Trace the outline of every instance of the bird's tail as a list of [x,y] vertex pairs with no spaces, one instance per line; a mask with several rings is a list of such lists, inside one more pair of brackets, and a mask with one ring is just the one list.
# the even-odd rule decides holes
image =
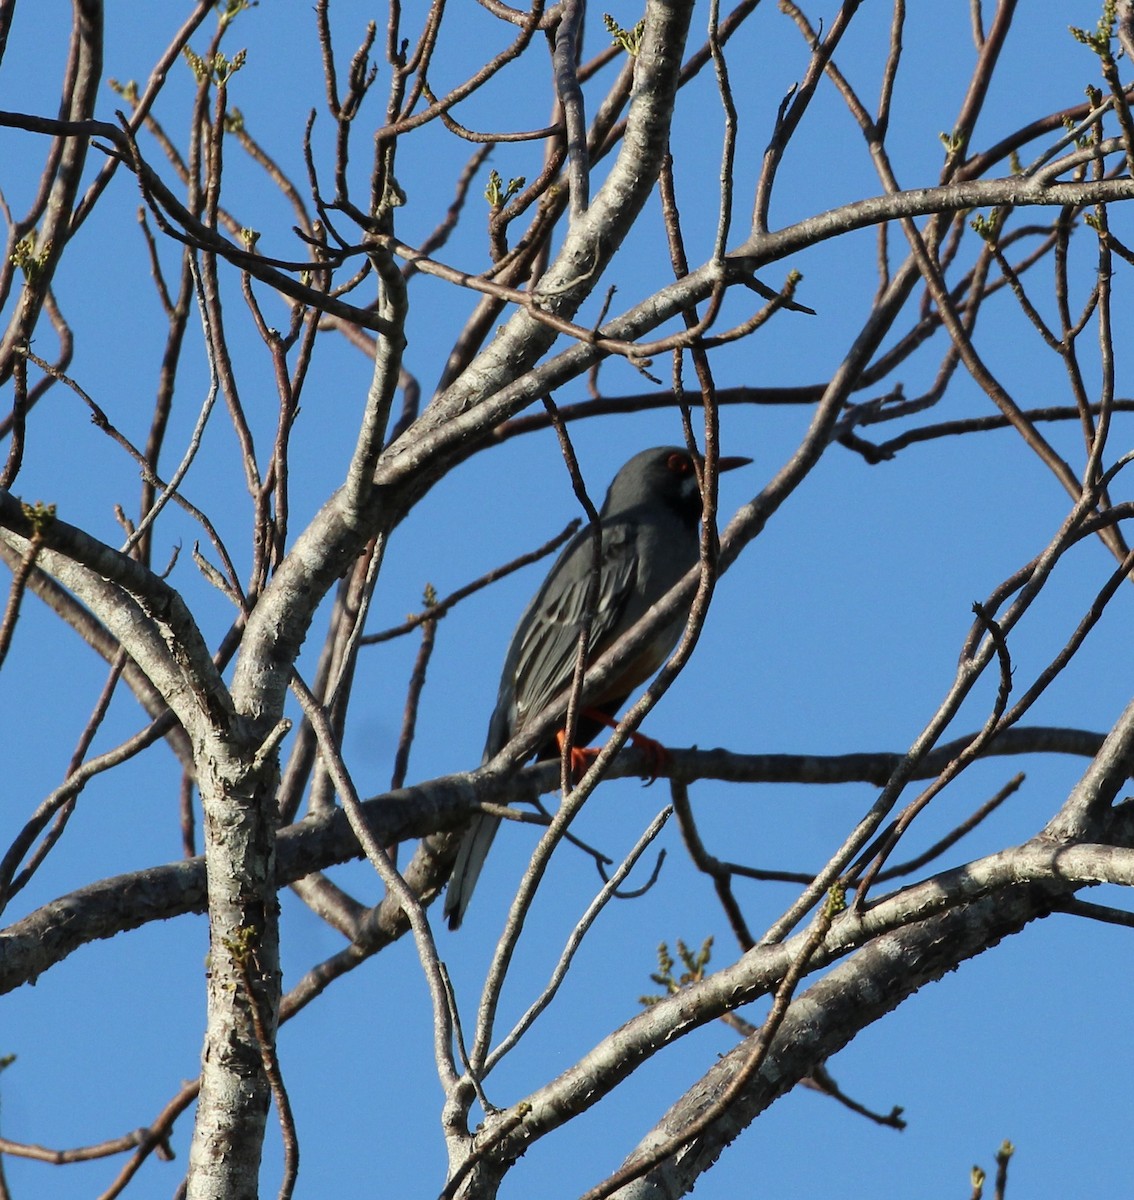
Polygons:
[[482,813],[475,816],[460,845],[457,858],[448,884],[443,911],[451,930],[459,928],[499,825],[501,818]]

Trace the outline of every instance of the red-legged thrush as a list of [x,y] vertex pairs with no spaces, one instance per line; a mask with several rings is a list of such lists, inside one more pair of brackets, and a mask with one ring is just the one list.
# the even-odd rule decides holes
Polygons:
[[[592,662],[624,634],[698,562],[702,503],[695,460],[684,447],[659,447],[637,453],[614,477],[600,513],[601,546],[596,606],[589,637],[589,654]],[[520,619],[508,649],[482,760],[486,762],[571,684],[587,593],[595,562],[593,528],[583,528],[568,544]],[[632,692],[660,667],[679,640],[687,618],[681,613],[654,632],[652,640],[614,675],[600,693],[587,699],[588,709],[612,717]],[[448,887],[444,909],[451,930],[459,927],[501,818],[479,813],[464,836]],[[602,728],[599,721],[583,717],[578,724],[576,742],[583,746]],[[750,463],[743,457],[721,457],[718,462],[720,472]],[[559,757],[555,740],[539,749],[539,758]]]

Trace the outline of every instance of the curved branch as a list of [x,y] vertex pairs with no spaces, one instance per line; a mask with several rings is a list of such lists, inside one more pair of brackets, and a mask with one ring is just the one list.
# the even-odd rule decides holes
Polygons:
[[[1134,823],[1125,821],[1125,846],[1061,846],[1039,839],[942,874],[879,902],[861,920],[850,910],[837,920],[810,962],[813,973],[856,950],[860,951],[794,1002],[772,1046],[780,1060],[795,1065],[782,1073],[765,1067],[750,1081],[743,1099],[700,1137],[716,1140],[716,1152],[762,1109],[814,1069],[814,1064],[843,1046],[862,1028],[891,1010],[913,992],[1050,911],[1054,901],[1082,887],[1106,881],[1134,886]],[[649,1007],[599,1043],[563,1074],[510,1108],[490,1115],[481,1134],[481,1144],[495,1142],[489,1153],[495,1163],[508,1163],[533,1143],[595,1104],[641,1065],[680,1036],[770,992],[790,968],[809,933],[802,932],[783,944],[755,948],[734,964]],[[703,1098],[708,1088],[720,1089],[750,1051],[744,1043],[718,1063],[696,1089],[696,1098]],[[697,1108],[686,1099],[682,1119]],[[656,1195],[629,1187],[625,1195]],[[753,1095],[762,1099],[749,1113]]]
[[[543,276],[535,295],[541,306],[556,315],[570,317],[597,286],[608,263],[637,218],[656,181],[665,151],[681,65],[681,58],[693,6],[690,0],[664,3],[652,0],[647,4],[643,41],[636,61],[634,93],[629,112],[626,133],[615,163],[585,213],[578,213],[559,253]],[[515,313],[494,340],[394,446],[389,457],[395,461],[410,459],[419,464],[424,457],[417,448],[423,436],[449,424],[455,416],[484,401],[499,390],[502,380],[514,380],[530,370],[552,343],[556,334],[523,312]]]
[[[0,379],[6,378],[11,368],[11,353],[31,337],[54,277],[55,270],[72,233],[72,213],[88,151],[86,139],[67,138],[60,133],[47,174],[52,177],[45,207],[43,223],[36,237],[36,265],[34,271],[28,271],[22,298],[0,343]],[[67,75],[63,90],[62,112],[65,117],[81,122],[91,116],[102,77],[103,9],[101,0],[76,0]],[[32,232],[37,217],[20,227],[21,236]]]
[[231,714],[227,688],[190,613],[179,593],[139,562],[115,550],[81,530],[53,516],[37,519],[9,492],[0,492],[0,527],[16,537],[7,539],[16,551],[38,531],[44,548],[36,562],[93,610],[152,681],[188,732],[197,727],[201,715],[215,728],[227,727]]

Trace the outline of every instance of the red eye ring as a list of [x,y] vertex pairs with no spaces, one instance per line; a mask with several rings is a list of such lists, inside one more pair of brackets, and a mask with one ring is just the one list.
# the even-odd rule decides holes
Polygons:
[[669,455],[666,460],[666,468],[679,476],[686,476],[692,473],[693,469],[693,465],[691,460],[688,455],[675,452]]

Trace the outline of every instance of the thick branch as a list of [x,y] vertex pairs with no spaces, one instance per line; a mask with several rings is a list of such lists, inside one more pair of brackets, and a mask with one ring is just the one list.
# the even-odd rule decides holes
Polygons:
[[[44,905],[0,933],[0,994],[32,981],[82,945],[157,921],[205,909],[204,859],[199,857],[101,880]],[[461,827],[477,803],[521,804],[558,787],[558,764],[544,764],[523,770],[507,781],[492,779],[483,771],[440,777],[418,787],[400,789],[365,802],[366,815],[376,838],[387,845]],[[732,755],[724,751],[671,750],[659,774],[675,774],[686,780],[709,778],[738,782],[883,783],[903,756],[892,753],[848,756]],[[361,851],[342,810],[335,809],[282,830],[277,837],[277,883],[279,888],[321,869],[361,856]],[[1088,731],[1016,728],[998,737],[985,755],[1056,752],[1088,756],[1096,752],[1104,737]],[[609,767],[607,778],[641,776],[646,761],[642,751],[626,751]],[[933,777],[966,738],[940,747],[922,761],[918,774]],[[442,857],[428,887],[436,895],[446,880]],[[391,927],[386,937],[398,936]]]

